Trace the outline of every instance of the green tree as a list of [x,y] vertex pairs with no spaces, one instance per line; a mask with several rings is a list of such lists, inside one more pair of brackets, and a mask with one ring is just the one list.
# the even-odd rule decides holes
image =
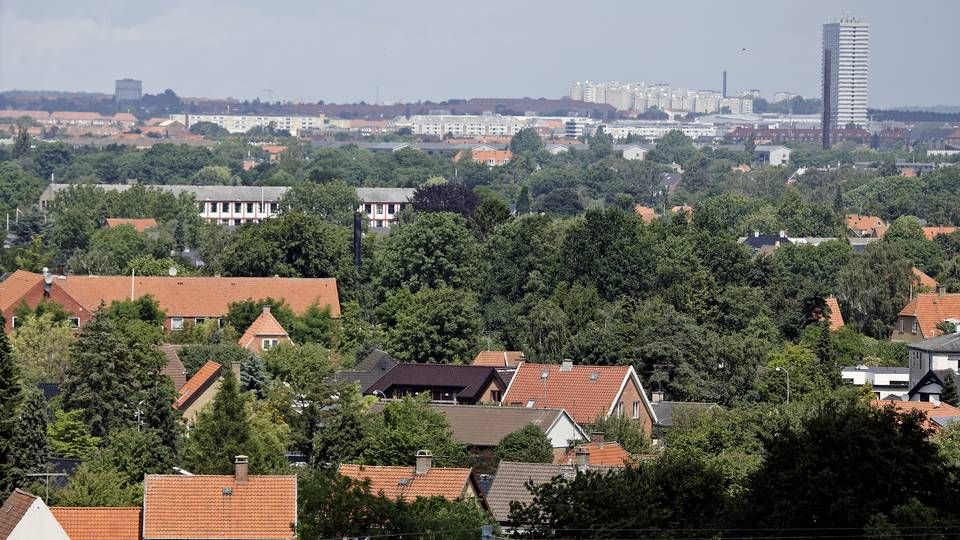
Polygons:
[[550,441],[539,427],[533,424],[529,424],[516,431],[505,436],[498,444],[495,449],[496,458],[501,461],[508,461],[532,463],[553,463],[553,449]]
[[520,216],[528,214],[530,210],[530,199],[528,186],[524,185],[520,189],[516,202],[516,214]]
[[56,495],[56,504],[60,506],[79,507],[120,507],[139,506],[142,501],[143,488],[139,484],[129,482],[128,475],[101,460],[95,460],[81,464],[73,474],[67,486]]
[[317,465],[334,464],[359,459],[362,453],[366,427],[365,407],[357,385],[342,385],[333,395],[337,398],[325,406],[320,400],[311,404],[319,410],[316,426],[323,429],[315,429],[309,452],[311,463]]
[[29,152],[31,148],[31,138],[25,126],[20,126],[18,129],[17,135],[14,141],[11,154],[14,159],[20,158],[26,156]]
[[98,446],[101,438],[91,435],[89,428],[83,418],[84,414],[82,410],[63,411],[58,409],[54,413],[54,421],[48,427],[48,439],[52,456],[85,460],[92,457]]
[[509,146],[510,151],[515,154],[519,154],[525,152],[529,152],[534,153],[540,151],[543,147],[543,143],[541,137],[534,128],[523,128],[512,136]]
[[411,201],[413,207],[417,212],[426,214],[435,213],[454,213],[466,217],[472,216],[480,201],[480,197],[464,185],[444,182],[439,184],[428,184],[417,189]]
[[936,243],[926,239],[921,225],[918,219],[912,216],[902,216],[895,220],[884,235],[883,242],[889,242],[897,244],[903,251],[905,256],[915,266],[926,272],[935,272],[939,270],[943,259],[942,251]]
[[354,214],[359,206],[360,202],[355,188],[340,180],[335,180],[324,184],[305,183],[297,184],[284,194],[279,203],[280,208],[288,212],[297,212],[315,216],[328,223],[345,226],[352,226]]
[[419,450],[430,450],[437,465],[443,467],[458,466],[466,456],[466,448],[455,439],[445,415],[429,406],[429,396],[424,394],[416,397],[406,397],[401,400],[386,402],[382,413],[373,417],[366,432],[361,458],[363,463],[374,465],[415,465],[415,453]]
[[[16,488],[20,480],[16,462],[16,449],[13,445],[18,423],[18,411],[23,400],[23,396],[18,369],[13,356],[9,342],[5,333],[0,332],[0,497],[5,497]],[[6,323],[0,314],[0,329]]]
[[403,288],[389,296],[379,312],[380,318],[386,326],[385,345],[398,360],[410,362],[446,363],[467,362],[472,358],[478,341],[480,318],[477,302],[473,294],[452,288],[443,287],[436,289],[423,289],[415,293]]
[[201,168],[190,177],[190,183],[197,185],[230,185],[232,176],[230,169],[221,165],[208,165]]
[[336,320],[332,317],[328,306],[322,307],[315,303],[309,306],[303,313],[295,317],[291,328],[286,328],[292,340],[299,344],[316,343],[332,349],[339,341],[339,330]]
[[490,196],[485,196],[475,211],[470,222],[471,227],[478,238],[484,240],[490,236],[497,226],[510,220],[511,218],[511,212],[507,204],[498,197]]
[[164,474],[170,472],[174,463],[174,456],[170,448],[155,430],[145,430],[141,431],[134,428],[129,428],[112,433],[105,441],[105,446],[101,457],[115,469],[125,474],[128,483],[142,482],[145,474]]
[[395,505],[384,497],[372,494],[368,483],[360,482],[339,474],[333,469],[317,467],[309,470],[298,482],[298,533],[300,538],[329,538],[364,537],[381,533],[388,530]]
[[945,376],[943,390],[940,397],[943,402],[956,407],[956,406],[960,405],[960,395],[958,392],[957,386],[954,375],[950,372]]
[[628,452],[633,455],[649,453],[651,449],[651,443],[650,436],[641,422],[624,415],[611,415],[598,418],[591,427],[592,431],[603,433],[604,440],[617,442]]
[[53,313],[45,313],[41,315],[30,314],[24,317],[18,317],[16,331],[11,340],[13,354],[22,371],[24,382],[31,385],[41,382],[58,382],[63,380],[70,358],[70,348],[75,340],[72,329],[65,321],[55,322]]
[[911,266],[900,248],[891,242],[878,242],[868,246],[863,254],[853,257],[848,265],[842,270],[838,280],[838,298],[842,306],[846,306],[853,324],[863,333],[882,339],[888,337],[898,313],[906,305],[912,280]]
[[[46,403],[42,393],[34,389],[27,392],[18,412],[18,420],[13,437],[14,454],[16,466],[21,475],[43,471],[46,463],[49,452],[47,433]],[[27,477],[21,476],[21,482]]]

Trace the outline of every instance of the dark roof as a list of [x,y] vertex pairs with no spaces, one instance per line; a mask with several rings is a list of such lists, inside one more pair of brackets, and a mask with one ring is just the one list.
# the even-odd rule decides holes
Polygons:
[[918,342],[908,344],[909,348],[923,351],[934,352],[960,353],[960,333],[954,333],[940,336],[930,339]]
[[61,391],[58,383],[52,382],[42,382],[37,384],[37,387],[43,392],[44,398],[48,402],[59,395]]
[[673,187],[677,185],[681,182],[682,178],[682,173],[674,172],[662,172],[661,175],[661,185],[668,187]]
[[406,363],[396,365],[368,388],[367,394],[377,391],[388,393],[393,386],[432,388],[459,388],[456,397],[464,400],[475,401],[481,398],[482,394],[492,381],[497,381],[504,389],[506,386],[496,369],[491,367],[436,364],[424,364]]
[[[573,465],[525,463],[501,461],[487,495],[487,501],[492,515],[500,523],[508,522],[511,500],[526,504],[531,502],[533,497],[527,488],[526,483],[531,480],[535,485],[545,484],[557,476],[572,478],[576,475],[576,469]],[[592,470],[609,471],[610,467],[591,467]]]
[[387,353],[378,349],[373,349],[361,360],[358,362],[354,368],[357,371],[378,371],[386,372],[394,366],[400,363]]
[[942,377],[948,370],[929,370],[924,376],[920,378],[916,385],[908,391],[908,397],[911,398],[923,387],[931,384],[935,384],[943,387],[944,383]]
[[[566,416],[572,424],[577,425],[563,409],[534,409],[530,408],[430,403],[430,406],[445,416],[456,439],[463,444],[480,447],[494,447],[506,436],[528,425],[532,424],[545,433],[559,420]],[[385,405],[381,402],[373,405],[370,410],[371,413],[381,413]],[[590,438],[578,427],[582,441]]]
[[26,492],[19,489],[15,489],[4,502],[0,510],[0,538],[6,539],[16,527],[22,518],[33,503],[36,497]]
[[790,239],[786,236],[782,236],[779,234],[757,234],[755,233],[742,239],[741,243],[742,243],[756,250],[766,246],[774,246],[778,244],[783,245],[792,243]]
[[356,383],[360,388],[361,393],[366,393],[370,386],[378,380],[393,367],[399,363],[387,353],[378,349],[374,349],[365,357],[357,363],[354,369],[335,372],[332,378],[333,382],[343,382]]
[[708,410],[720,407],[718,404],[705,402],[685,402],[662,401],[658,402],[652,402],[651,405],[656,414],[658,421],[657,425],[667,427],[673,426],[673,416],[677,411],[698,410]]

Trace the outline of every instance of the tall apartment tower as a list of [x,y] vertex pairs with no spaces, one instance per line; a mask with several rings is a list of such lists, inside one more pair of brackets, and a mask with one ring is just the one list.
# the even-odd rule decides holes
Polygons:
[[851,123],[865,128],[867,124],[867,104],[869,69],[869,40],[870,24],[851,17],[843,17],[839,22],[823,24],[823,73],[830,73],[823,81],[825,101],[824,106],[829,108],[832,126],[842,129]]

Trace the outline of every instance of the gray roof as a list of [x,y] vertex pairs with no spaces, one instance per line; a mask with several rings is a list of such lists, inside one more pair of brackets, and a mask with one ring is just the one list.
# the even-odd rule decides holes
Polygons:
[[877,367],[869,366],[844,366],[840,369],[843,371],[859,371],[867,373],[903,374],[909,374],[909,367],[899,367],[881,366]]
[[708,410],[720,407],[718,404],[705,402],[685,402],[662,401],[650,403],[656,414],[658,421],[657,425],[667,427],[673,426],[673,417],[676,411],[701,410]]
[[[530,481],[537,485],[548,483],[556,476],[571,478],[575,477],[576,473],[575,467],[571,465],[526,463],[501,461],[487,495],[487,501],[492,515],[500,524],[508,521],[511,501],[527,504],[534,498],[527,488],[526,483]],[[614,469],[607,467],[591,467],[591,469],[601,471],[609,471]]]
[[[560,419],[565,416],[575,425],[575,423],[563,409],[535,409],[531,408],[470,405],[460,405],[431,403],[430,406],[444,415],[449,423],[454,436],[458,441],[469,446],[484,447],[494,447],[505,437],[531,423],[545,433]],[[379,414],[385,405],[381,402],[373,405],[369,411]],[[589,440],[588,435],[578,426],[581,440]]]
[[410,202],[416,190],[415,188],[387,188],[375,187],[371,188],[365,187],[357,188],[357,195],[361,202],[368,203],[399,203]]
[[788,147],[780,145],[758,145],[755,147],[755,151],[767,152],[780,149],[786,150],[790,151]]
[[940,336],[930,339],[918,342],[908,344],[908,348],[931,352],[960,353],[960,333],[954,333]]
[[359,385],[361,393],[366,392],[369,388],[375,382],[394,366],[399,363],[387,353],[378,349],[374,349],[361,360],[357,364],[353,370],[345,370],[334,373],[332,380],[335,382],[352,382]]
[[[197,201],[261,201],[274,202],[280,199],[291,187],[285,186],[238,186],[216,185],[183,185],[143,184],[145,188],[156,189],[177,195],[184,194],[193,195]],[[131,188],[134,184],[87,184],[108,191],[125,191]],[[53,183],[46,188],[45,193],[55,195],[59,192],[79,184],[73,184]]]

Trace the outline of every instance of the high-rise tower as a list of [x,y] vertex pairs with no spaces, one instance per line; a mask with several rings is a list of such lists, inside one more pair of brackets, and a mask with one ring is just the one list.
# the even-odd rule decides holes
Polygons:
[[867,127],[867,106],[869,67],[869,40],[870,24],[850,17],[844,17],[839,22],[823,24],[823,47],[822,56],[824,64],[822,72],[830,74],[823,81],[825,101],[824,107],[829,109],[832,125],[837,128],[843,128],[852,123],[863,128]]

